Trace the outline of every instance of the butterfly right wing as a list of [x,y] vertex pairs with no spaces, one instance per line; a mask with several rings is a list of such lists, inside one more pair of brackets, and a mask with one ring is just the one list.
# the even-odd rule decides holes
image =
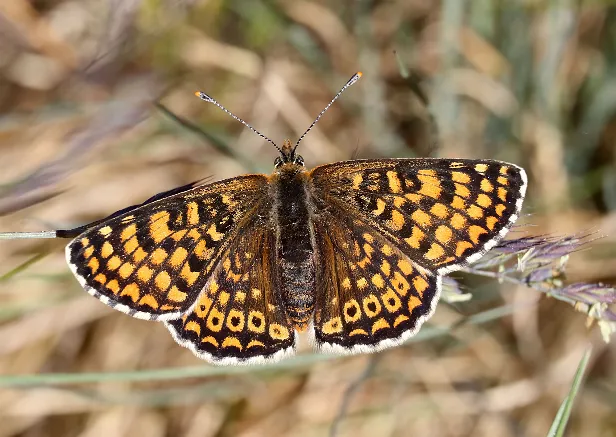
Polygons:
[[311,193],[315,205],[314,223],[318,254],[321,258],[317,279],[317,297],[313,332],[319,348],[343,352],[371,351],[397,344],[414,334],[433,311],[438,300],[443,275],[472,263],[503,238],[518,216],[525,193],[526,181],[524,170],[512,164],[492,160],[434,159],[385,159],[340,162],[317,167],[311,171]]
[[198,187],[162,198],[95,223],[67,245],[66,256],[68,264],[82,286],[92,295],[111,307],[138,318],[154,320],[166,320],[178,318],[192,307],[239,227],[267,201],[268,178],[264,175],[248,175]]
[[277,360],[294,352],[295,333],[286,316],[275,271],[276,259],[276,238],[265,214],[255,214],[252,220],[241,228],[231,246],[227,249],[192,310],[179,319],[165,322],[173,337],[179,344],[191,350],[197,357],[216,364],[252,364]]

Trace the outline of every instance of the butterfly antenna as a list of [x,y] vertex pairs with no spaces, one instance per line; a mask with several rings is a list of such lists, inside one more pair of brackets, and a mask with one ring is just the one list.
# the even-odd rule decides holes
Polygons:
[[233,118],[241,123],[247,127],[259,136],[264,139],[270,143],[282,154],[283,153],[279,146],[266,136],[258,131],[249,124],[228,110],[212,97],[201,91],[198,91],[194,94],[201,99],[207,102],[212,103],[229,115]]
[[313,122],[308,128],[300,137],[293,148],[292,153],[293,155],[299,144],[308,133],[316,124],[322,116],[329,108],[340,96],[346,89],[358,81],[362,76],[362,72],[357,72],[352,76],[340,90],[319,114]]

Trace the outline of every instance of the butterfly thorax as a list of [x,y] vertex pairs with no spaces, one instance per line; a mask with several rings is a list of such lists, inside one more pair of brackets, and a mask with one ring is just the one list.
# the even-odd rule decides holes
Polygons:
[[314,310],[315,298],[315,279],[314,246],[309,211],[309,196],[307,192],[307,181],[308,175],[303,166],[295,164],[284,164],[277,169],[271,180],[272,193],[275,200],[272,218],[274,227],[277,231],[277,254],[280,261],[277,274],[279,280],[281,295],[289,321],[298,329],[302,330],[306,328]]

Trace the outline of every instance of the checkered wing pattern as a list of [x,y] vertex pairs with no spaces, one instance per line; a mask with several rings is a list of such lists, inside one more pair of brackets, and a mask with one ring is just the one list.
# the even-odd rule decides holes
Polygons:
[[267,177],[263,175],[249,175],[194,188],[159,199],[97,223],[70,242],[65,250],[68,264],[83,287],[91,294],[112,307],[137,318],[156,320],[168,320],[178,318],[192,307],[237,231],[248,218],[267,198]]
[[250,364],[275,360],[294,352],[295,332],[288,322],[275,278],[276,252],[275,236],[267,220],[267,214],[255,214],[254,220],[241,229],[236,239],[223,255],[221,261],[199,297],[192,311],[177,320],[167,321],[166,325],[178,343],[188,348],[199,357],[217,364]]
[[342,351],[365,350],[387,346],[412,335],[432,312],[440,293],[441,275],[462,268],[480,257],[504,236],[519,215],[526,187],[526,177],[523,169],[508,163],[487,160],[410,159],[360,160],[320,166],[312,171],[311,187],[318,212],[315,223],[318,252],[322,260],[317,285],[317,310],[315,316],[315,335],[318,345]]
[[488,160],[412,159],[387,159],[383,160],[359,160],[321,166],[314,169],[312,175],[314,190],[325,203],[359,219],[394,242],[410,259],[429,270],[445,273],[458,269],[477,259],[503,237],[517,218],[523,201],[526,185],[526,176],[523,169],[508,163]]
[[314,321],[314,334],[317,346],[326,351],[353,353],[377,350],[398,343],[414,333],[425,319],[431,315],[436,304],[440,283],[440,277],[418,267],[392,243],[360,221],[344,217],[344,215],[332,216],[328,214],[320,216],[316,225],[325,230],[316,235],[319,254],[323,259],[317,278],[317,294]]

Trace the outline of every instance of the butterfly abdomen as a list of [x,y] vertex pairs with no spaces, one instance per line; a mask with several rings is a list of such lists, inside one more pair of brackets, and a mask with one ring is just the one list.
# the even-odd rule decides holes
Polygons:
[[306,327],[313,313],[315,301],[315,280],[314,249],[310,232],[311,227],[310,223],[308,201],[305,186],[306,176],[301,166],[289,165],[282,168],[272,179],[275,198],[275,210],[274,219],[278,230],[277,241],[277,250],[280,261],[278,271],[280,287],[288,318],[299,330]]

